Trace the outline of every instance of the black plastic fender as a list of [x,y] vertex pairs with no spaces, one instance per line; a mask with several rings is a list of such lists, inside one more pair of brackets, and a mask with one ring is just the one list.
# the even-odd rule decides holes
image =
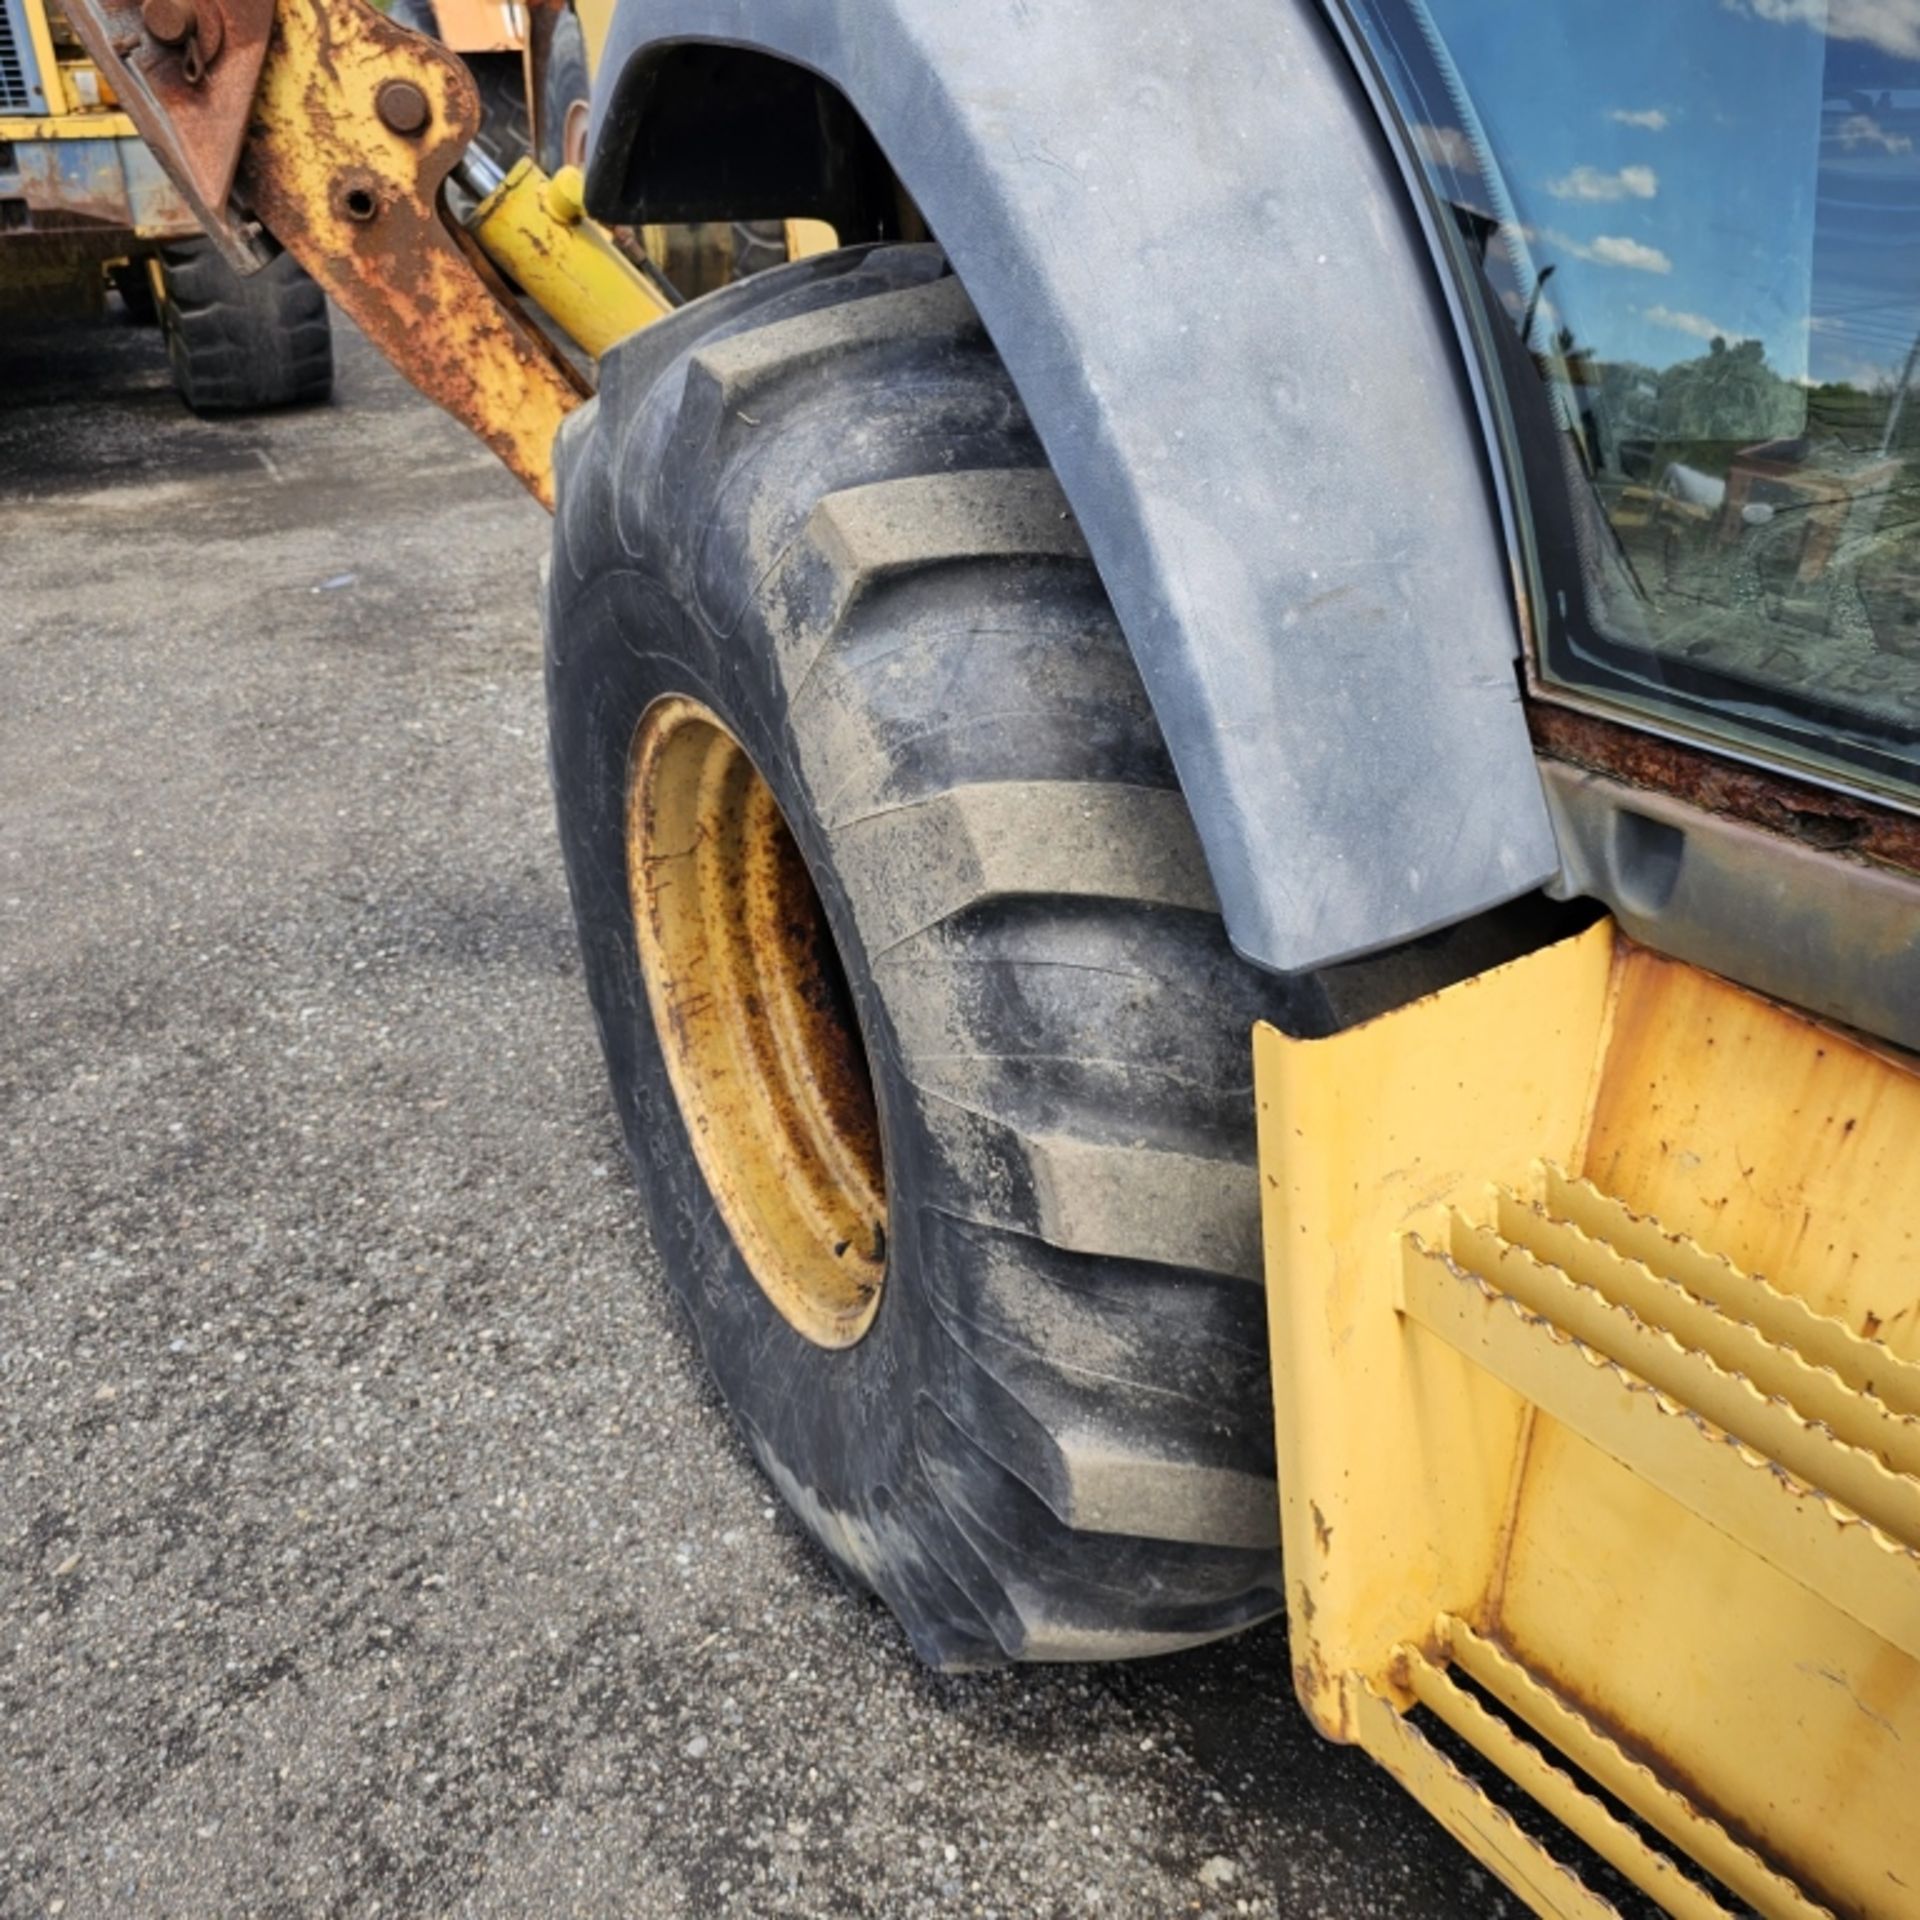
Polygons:
[[810,70],[849,102],[945,249],[1015,380],[1110,594],[1186,791],[1234,946],[1253,963],[1291,972],[1381,949],[1514,898],[1554,877],[1560,865],[1518,696],[1516,618],[1506,545],[1457,340],[1412,205],[1360,84],[1311,0],[1216,0],[1204,10],[1119,0],[620,0],[598,70],[587,198],[602,217],[632,216],[631,163],[666,90],[650,84],[673,49],[695,43],[755,51]]

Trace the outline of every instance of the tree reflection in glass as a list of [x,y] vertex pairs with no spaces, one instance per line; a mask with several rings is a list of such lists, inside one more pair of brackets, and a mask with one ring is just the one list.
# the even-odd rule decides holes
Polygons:
[[1911,397],[1920,361],[1920,0],[1366,0],[1361,25],[1450,224],[1524,480],[1545,677],[1761,752],[1893,789],[1920,786],[1920,408]]

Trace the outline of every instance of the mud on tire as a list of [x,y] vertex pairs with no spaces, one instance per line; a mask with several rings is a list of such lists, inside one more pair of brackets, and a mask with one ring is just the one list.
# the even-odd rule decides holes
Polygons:
[[[727,1402],[767,1472],[841,1570],[893,1608],[922,1658],[942,1667],[1163,1652],[1243,1626],[1280,1606],[1248,1031],[1255,1017],[1287,1014],[1286,990],[1231,954],[1175,775],[1101,586],[1008,377],[937,250],[901,247],[812,257],[732,286],[613,350],[598,395],[565,429],[546,625],[553,779],[585,968],[625,1138],[650,1205],[656,1246]],[[855,1347],[828,1352],[793,1332],[754,1282],[706,1190],[670,1088],[635,956],[623,834],[630,747],[648,704],[670,693],[704,702],[745,745],[776,793],[822,896],[863,1027],[882,1113],[889,1198],[889,1267],[876,1322]]]

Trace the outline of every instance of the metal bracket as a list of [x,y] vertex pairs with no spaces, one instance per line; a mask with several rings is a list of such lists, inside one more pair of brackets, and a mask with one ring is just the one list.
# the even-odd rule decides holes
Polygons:
[[249,272],[262,263],[258,242],[227,211],[239,156],[247,134],[248,114],[267,53],[274,22],[274,0],[80,0],[67,10],[73,26],[147,143],[235,269]]

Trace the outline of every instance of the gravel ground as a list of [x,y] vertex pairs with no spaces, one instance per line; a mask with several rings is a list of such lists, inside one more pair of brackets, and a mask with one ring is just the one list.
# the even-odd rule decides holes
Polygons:
[[662,1285],[619,1153],[571,945],[544,777],[535,590],[546,520],[493,462],[348,335],[336,405],[267,421],[197,423],[177,405],[154,336],[117,322],[0,342],[0,1716],[0,1915],[929,1915],[1480,1915],[1511,1911],[1486,1879],[1357,1755],[1322,1745],[1292,1704],[1282,1630],[1155,1665],[938,1679],[915,1667],[887,1616],[846,1594],[769,1497],[717,1405]]

